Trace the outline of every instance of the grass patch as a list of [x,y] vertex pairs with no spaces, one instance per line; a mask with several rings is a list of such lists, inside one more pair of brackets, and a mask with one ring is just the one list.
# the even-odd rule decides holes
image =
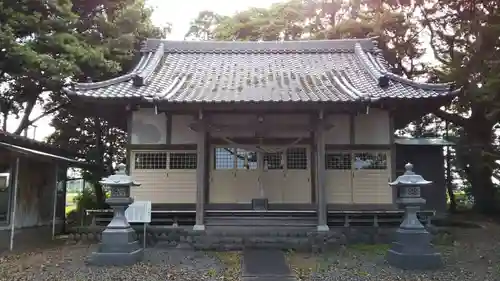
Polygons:
[[353,244],[348,246],[346,250],[355,254],[374,255],[385,255],[390,248],[390,244]]
[[[224,265],[225,269],[221,276],[221,280],[230,281],[239,281],[241,274],[241,252],[214,252],[214,256]],[[208,273],[210,277],[215,277],[217,274],[214,269],[212,273],[209,269]]]
[[66,215],[70,213],[71,211],[76,210],[76,204],[74,201],[75,197],[78,196],[78,193],[67,193],[66,196],[66,202],[65,211]]
[[76,205],[71,205],[73,206],[66,206],[65,208],[65,212],[67,216],[71,211],[76,210]]
[[444,232],[440,232],[433,236],[432,243],[437,246],[454,246],[455,244],[455,238],[451,232],[443,231]]

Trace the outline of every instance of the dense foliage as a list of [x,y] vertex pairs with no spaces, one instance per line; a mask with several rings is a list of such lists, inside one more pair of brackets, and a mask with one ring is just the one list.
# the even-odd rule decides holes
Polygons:
[[[71,106],[67,98],[62,92],[62,87],[71,81],[101,80],[115,76],[127,71],[135,64],[134,59],[142,41],[149,37],[164,37],[168,29],[153,26],[150,19],[152,10],[147,8],[143,0],[98,0],[92,1],[72,0],[21,0],[17,1],[1,0],[0,8],[0,81],[3,85],[0,89],[0,104],[4,130],[9,116],[17,115],[22,122],[13,132],[19,134],[31,124],[50,113],[56,115],[52,123],[56,130],[55,134],[50,137],[49,141],[77,151],[88,161],[100,165],[102,169],[85,174],[86,179],[94,183],[112,168],[112,162],[121,162],[124,157],[123,149],[125,138],[125,133],[109,126],[106,122]],[[40,105],[44,110],[40,116],[30,119],[31,115],[36,104]],[[103,202],[102,190],[96,183],[98,202]]]

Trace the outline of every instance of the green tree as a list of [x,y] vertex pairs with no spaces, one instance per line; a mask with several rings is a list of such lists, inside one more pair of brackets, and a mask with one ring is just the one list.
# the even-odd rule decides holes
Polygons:
[[185,35],[185,39],[213,40],[213,29],[222,21],[227,17],[222,16],[211,11],[204,10],[206,11],[201,11],[195,19],[191,21],[189,30]]
[[[67,0],[49,1],[25,0],[13,1],[1,0],[0,5],[0,47],[0,80],[2,97],[0,102],[4,125],[9,114],[20,114],[20,124],[14,132],[18,134],[35,121],[48,114],[55,112],[59,108],[52,108],[45,103],[42,94],[47,93],[52,96],[58,96],[66,78],[78,70],[77,64],[93,56],[93,49],[78,39],[78,34],[70,28],[77,19],[71,11],[71,2]],[[33,109],[37,103],[43,106],[45,111],[42,116],[29,119]]]
[[431,46],[436,58],[440,63],[440,67],[436,69],[436,73],[442,78],[455,81],[463,88],[462,94],[453,105],[452,110],[447,112],[442,111],[436,112],[437,116],[452,123],[461,128],[459,147],[457,151],[457,159],[465,179],[470,183],[475,202],[474,206],[478,211],[489,213],[498,211],[497,191],[492,179],[498,172],[500,156],[494,134],[494,127],[500,120],[500,48],[500,4],[495,1],[459,1],[439,0],[419,6],[423,18],[422,22],[431,34]]
[[[152,24],[151,19],[152,10],[146,7],[143,0],[85,1],[78,1],[74,0],[73,13],[78,15],[79,19],[75,24],[80,39],[87,44],[95,47],[100,56],[99,60],[82,62],[78,66],[80,71],[75,73],[74,80],[87,82],[89,78],[95,81],[103,80],[126,73],[135,65],[142,42],[147,38],[163,38],[169,30],[169,24],[164,27],[157,27]],[[54,99],[52,103],[62,103],[67,105],[59,111],[51,123],[57,131],[49,138],[50,142],[65,146],[85,156],[85,160],[98,166],[99,170],[87,171],[83,175],[85,179],[94,185],[98,204],[103,205],[105,197],[102,188],[98,182],[103,177],[113,172],[113,164],[124,162],[125,154],[126,133],[115,125],[99,117],[98,113],[89,116],[89,111],[84,109],[80,106],[70,106],[63,96],[61,101]]]
[[[111,162],[121,161],[123,146],[124,133],[99,118],[88,118],[88,110],[83,113],[79,107],[71,107],[69,101],[61,89],[71,81],[103,80],[126,72],[134,63],[141,42],[148,37],[163,37],[168,30],[168,25],[164,28],[154,27],[150,19],[151,9],[147,8],[143,0],[100,0],[96,1],[68,0],[0,0],[0,110],[4,130],[9,116],[18,115],[21,123],[13,132],[19,134],[39,119],[50,114],[57,114],[53,123],[57,132],[50,138],[51,142],[64,146],[72,147],[86,157],[88,161],[96,163],[103,168],[91,173],[94,182],[111,169]],[[43,108],[41,116],[31,117],[34,108],[37,104]],[[99,203],[103,201],[102,191],[99,185],[95,185]]]

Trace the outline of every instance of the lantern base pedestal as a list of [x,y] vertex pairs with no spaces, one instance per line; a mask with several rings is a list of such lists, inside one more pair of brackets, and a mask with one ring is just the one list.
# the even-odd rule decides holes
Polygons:
[[431,236],[424,228],[420,229],[404,229],[400,228],[397,232],[397,237],[396,242],[393,242],[391,248],[386,255],[386,259],[389,264],[398,268],[403,269],[425,270],[436,269],[442,266],[441,254],[434,249],[431,243]]
[[98,247],[98,251],[92,253],[87,262],[91,265],[113,265],[117,266],[124,265],[132,265],[139,262],[143,259],[144,250],[137,239],[137,236],[134,230],[129,226],[128,228],[108,229],[104,230],[102,234],[102,240]]
[[144,253],[142,248],[135,251],[127,253],[111,253],[95,252],[89,257],[88,264],[92,265],[103,266],[122,266],[133,265],[141,261],[142,261]]
[[440,253],[436,252],[432,253],[417,253],[419,254],[404,252],[397,252],[391,248],[387,253],[386,258],[387,262],[391,265],[398,268],[408,270],[428,270],[437,269],[442,267],[442,262]]

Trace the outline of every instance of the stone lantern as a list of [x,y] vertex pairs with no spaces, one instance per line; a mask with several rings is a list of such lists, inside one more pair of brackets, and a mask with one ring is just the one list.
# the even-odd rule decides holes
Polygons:
[[101,241],[96,252],[92,253],[89,259],[89,264],[100,265],[131,265],[143,259],[143,250],[138,240],[136,234],[127,221],[125,215],[125,211],[134,200],[130,197],[130,188],[133,186],[139,186],[140,184],[133,181],[126,173],[126,164],[119,164],[117,173],[106,178],[103,178],[100,182],[104,187],[109,187],[111,193],[110,197],[106,201],[113,210],[113,217],[111,221],[103,232]]
[[416,174],[412,171],[413,165],[409,163],[405,165],[406,172],[389,185],[397,190],[399,195],[397,203],[402,205],[405,209],[404,219],[396,233],[396,241],[392,245],[386,256],[388,263],[396,267],[404,269],[435,269],[442,265],[441,255],[433,247],[431,243],[432,237],[418,219],[417,214],[421,206],[425,204],[426,200],[421,197],[421,187],[428,186],[433,182],[425,180],[421,175]]

